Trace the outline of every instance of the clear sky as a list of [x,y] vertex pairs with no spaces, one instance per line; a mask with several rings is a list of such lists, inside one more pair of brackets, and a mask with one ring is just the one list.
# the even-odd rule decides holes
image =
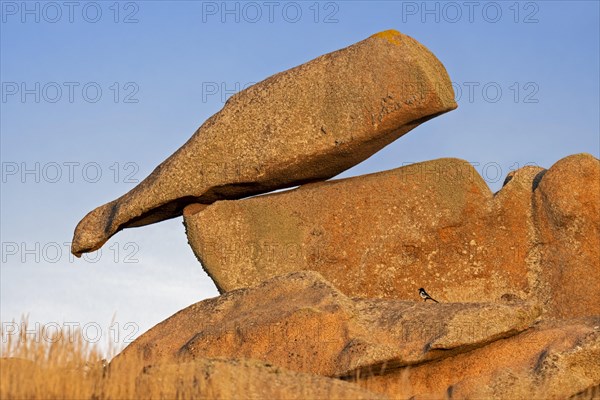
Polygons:
[[497,2],[327,1],[205,2],[197,1],[71,2],[1,1],[1,62],[1,234],[2,250],[0,309],[3,324],[28,313],[30,323],[85,326],[90,340],[115,340],[119,346],[187,305],[218,294],[188,246],[181,218],[118,233],[97,253],[81,259],[71,258],[68,249],[76,223],[90,210],[127,192],[189,138],[199,125],[223,106],[224,99],[234,91],[323,54],[349,45],[382,30],[395,29],[412,36],[429,48],[445,64],[457,93],[458,109],[428,122],[340,176],[346,177],[395,168],[408,163],[444,157],[460,157],[472,163],[496,192],[507,173],[530,162],[545,167],[572,153],[585,152],[600,156],[599,99],[599,1],[563,1]]

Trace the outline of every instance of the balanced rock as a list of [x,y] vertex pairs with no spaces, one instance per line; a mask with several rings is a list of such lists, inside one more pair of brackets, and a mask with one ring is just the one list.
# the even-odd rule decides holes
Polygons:
[[369,300],[348,298],[315,272],[303,271],[273,278],[253,288],[235,290],[216,298],[203,301],[187,307],[143,334],[125,349],[111,364],[117,367],[132,359],[142,358],[143,362],[151,364],[181,362],[216,357],[256,359],[291,370],[328,376],[347,377],[364,371],[383,370],[422,363],[473,350],[500,339],[510,337],[533,326],[540,312],[539,308],[521,303],[465,303],[439,304],[378,299]]
[[275,75],[232,96],[221,111],[209,118],[180,149],[157,167],[146,179],[125,195],[90,212],[76,227],[71,250],[76,256],[98,249],[115,233],[125,228],[145,225],[181,215],[184,207],[192,202],[209,204],[217,200],[234,199],[309,182],[328,179],[353,166],[420,124],[436,116],[456,108],[452,86],[446,71],[437,58],[417,41],[396,31],[384,31],[346,48],[319,57],[307,63]]
[[204,359],[197,359],[192,362],[151,365],[143,368],[136,380],[136,388],[135,393],[137,398],[147,398],[151,395],[166,399],[182,398],[187,399],[201,398],[216,399],[233,399],[238,398],[262,400],[267,399],[366,399],[384,399],[386,396],[370,392],[355,384],[321,376],[289,371],[279,367],[250,360]]
[[[440,159],[364,176],[305,185],[293,190],[236,201],[220,201],[208,206],[188,206],[183,215],[189,242],[197,257],[221,292],[254,285],[270,277],[299,270],[316,270],[348,296],[413,299],[419,287],[426,287],[434,297],[445,302],[493,302],[508,299],[530,300],[542,304],[548,316],[571,317],[600,314],[600,259],[599,255],[600,195],[598,188],[598,160],[588,155],[576,155],[562,160],[548,171],[538,167],[525,167],[510,174],[501,190],[494,195],[476,170],[466,161],[455,159]],[[577,300],[575,284],[583,285],[588,298]],[[569,198],[569,193],[578,193],[577,198]]]

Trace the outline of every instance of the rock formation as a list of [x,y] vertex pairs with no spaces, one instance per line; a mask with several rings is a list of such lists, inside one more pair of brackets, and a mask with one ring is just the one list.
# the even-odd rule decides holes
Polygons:
[[[470,163],[446,157],[360,177],[324,181],[361,161],[421,123],[456,107],[449,78],[442,64],[418,42],[395,31],[385,31],[356,44],[271,77],[233,96],[221,111],[205,122],[189,141],[128,194],[91,212],[77,225],[72,250],[76,255],[97,249],[117,231],[182,215],[192,249],[221,292],[221,296],[195,303],[148,330],[112,360],[107,373],[128,372],[135,387],[131,393],[161,393],[162,397],[336,398],[462,398],[511,399],[593,397],[600,393],[600,161],[587,153],[562,158],[549,169],[529,166],[509,173],[501,190],[494,195]],[[440,303],[422,301],[417,293],[422,286]],[[299,184],[295,190],[244,198]]]
[[187,307],[140,336],[113,361],[111,367],[116,368],[140,357],[149,365],[190,365],[214,357],[253,359],[294,371],[341,378],[356,383],[370,391],[394,398],[406,398],[425,394],[434,398],[452,397],[461,398],[564,398],[600,383],[600,317],[555,321],[539,321],[540,309],[530,304],[512,301],[501,303],[428,303],[379,299],[350,299],[315,272],[303,271],[272,278],[255,287],[234,290],[216,298],[205,300]]
[[497,341],[479,349],[433,362],[381,373],[363,374],[352,379],[358,384],[372,391],[387,394],[392,398],[409,398],[416,396],[421,398],[492,399],[564,399],[600,384],[600,317],[591,317],[586,319],[554,321],[542,323],[521,334]]
[[552,313],[563,318],[591,315],[600,315],[600,161],[587,154],[578,154],[559,161],[544,174],[533,197],[533,211],[539,249],[539,289],[543,294],[545,304]]
[[[493,195],[477,171],[466,161],[455,159],[434,160],[365,176],[305,185],[290,191],[235,201],[222,201],[203,208],[191,206],[184,211],[184,218],[190,244],[201,263],[221,291],[254,285],[273,276],[299,270],[315,270],[349,296],[413,299],[419,287],[425,286],[445,302],[467,302],[498,301],[504,296],[534,301],[544,305],[551,316],[574,317],[600,314],[600,161],[589,155],[581,154],[565,158],[547,171],[537,167],[526,167],[509,175],[505,187]],[[583,298],[572,295],[579,292],[590,293]]]
[[[190,244],[209,275],[223,291],[254,285],[272,276],[297,270],[314,269],[349,296],[413,299],[418,288],[424,285],[444,301],[493,301],[505,293],[526,288],[525,270],[519,274],[503,272],[507,264],[515,263],[514,257],[499,257],[489,252],[490,227],[486,220],[492,194],[484,181],[469,163],[456,159],[440,159],[383,172],[351,178],[305,185],[294,190],[237,201],[218,202],[194,214],[194,206],[185,211],[185,224]],[[485,285],[495,288],[485,291]]]
[[125,228],[145,225],[181,215],[185,205],[194,202],[209,204],[217,200],[238,198],[313,181],[328,179],[353,166],[420,124],[436,116],[456,108],[451,82],[443,66],[435,56],[415,40],[396,31],[385,31],[346,48],[319,57],[307,63],[275,75],[232,96],[222,110],[207,120],[182,147],[155,169],[146,179],[125,195],[90,212],[76,227],[71,250],[76,256],[100,248],[112,235]]
[[468,351],[499,339],[514,335],[532,326],[540,312],[535,306],[519,303],[508,304],[476,303],[428,304],[394,300],[374,299],[370,300],[350,299],[315,272],[303,271],[275,277],[253,288],[240,289],[189,306],[141,336],[115,359],[142,356],[144,361],[151,364],[193,359],[197,357],[242,357],[256,359],[296,371],[308,372],[328,376],[352,376],[358,371],[412,365]]

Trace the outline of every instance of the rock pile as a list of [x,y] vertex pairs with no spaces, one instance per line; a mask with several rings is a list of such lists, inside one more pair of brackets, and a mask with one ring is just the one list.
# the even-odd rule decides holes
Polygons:
[[[335,181],[326,180],[361,161],[426,120],[456,108],[449,76],[434,55],[413,39],[394,31],[388,31],[271,77],[233,96],[222,110],[204,123],[190,140],[129,193],[89,213],[76,228],[72,251],[76,255],[97,249],[119,230],[183,215],[189,243],[222,295],[188,306],[142,335],[110,363],[113,370],[130,365],[127,360],[142,359],[146,366],[136,379],[141,382],[159,380],[162,371],[196,377],[192,386],[177,387],[165,395],[189,392],[201,396],[228,393],[228,383],[241,374],[255,374],[257,384],[246,397],[415,398],[558,398],[593,396],[600,391],[600,161],[587,153],[565,157],[550,168],[526,167],[510,173],[502,189],[494,195],[471,165],[459,159],[438,159],[374,174]],[[440,303],[420,301],[418,288],[425,287]],[[295,190],[245,198],[300,184]]]

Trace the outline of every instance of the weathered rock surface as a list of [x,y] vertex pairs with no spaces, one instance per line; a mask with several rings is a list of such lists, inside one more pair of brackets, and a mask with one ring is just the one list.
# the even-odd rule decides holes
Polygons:
[[326,281],[317,272],[303,271],[273,278],[256,287],[232,291],[219,297],[194,304],[165,320],[138,338],[112,362],[117,366],[131,358],[143,357],[143,362],[151,364],[217,357],[257,359],[292,370],[330,376],[349,376],[363,370],[382,370],[421,363],[472,350],[502,338],[510,337],[531,327],[539,314],[539,309],[522,303],[492,304],[463,303],[437,304],[378,299],[370,300],[348,298]]
[[538,229],[540,276],[538,284],[546,306],[554,315],[563,318],[591,315],[600,315],[600,161],[589,154],[578,154],[560,160],[545,173],[533,197],[534,205],[534,220]]
[[[526,167],[509,174],[503,188],[494,195],[474,168],[464,160],[439,159],[365,176],[306,185],[294,190],[235,201],[220,201],[208,206],[189,206],[183,214],[189,242],[198,258],[221,292],[254,285],[273,276],[299,270],[316,270],[348,296],[415,299],[418,287],[426,287],[433,297],[443,302],[494,302],[503,299],[519,299],[541,303],[549,317],[573,317],[600,314],[600,214],[599,161],[590,155],[576,155],[563,159],[547,171],[538,167]],[[588,295],[584,300],[572,294],[581,292],[582,287]]]
[[125,195],[90,212],[76,227],[71,251],[77,256],[98,249],[113,235],[121,229],[144,225],[181,215],[185,205],[195,202],[209,204],[220,199],[234,199],[313,181],[327,179],[360,162],[426,120],[456,108],[451,82],[443,66],[435,56],[415,40],[396,31],[385,31],[346,48],[317,58],[307,63],[275,75],[231,97],[221,111],[210,118],[196,131],[189,141],[155,169],[150,176]]
[[500,267],[513,260],[486,255],[484,251],[490,249],[486,242],[486,204],[493,196],[484,181],[469,163],[456,159],[440,159],[378,173],[351,178],[305,185],[295,190],[238,201],[218,202],[197,213],[185,212],[184,219],[190,244],[205,269],[222,292],[254,285],[270,277],[297,270],[316,270],[347,295],[362,297],[383,297],[415,300],[418,288],[425,287],[440,301],[489,301],[511,290],[527,286],[522,274],[512,277],[507,273],[492,273],[502,268],[485,268],[490,258]]
[[154,365],[145,367],[136,380],[137,386],[136,394],[141,398],[150,398],[145,393],[167,399],[183,398],[234,399],[239,398],[252,399],[384,399],[386,396],[370,392],[355,384],[321,376],[289,371],[282,368],[249,360],[201,359],[197,359],[192,362],[184,363]]
[[523,399],[564,399],[582,392],[589,392],[600,383],[600,317],[590,317],[583,319],[545,322],[530,330],[505,340],[500,340],[473,351],[414,366],[387,371],[374,371],[370,374],[363,372],[358,379],[352,379],[367,389],[397,398],[426,398]]

